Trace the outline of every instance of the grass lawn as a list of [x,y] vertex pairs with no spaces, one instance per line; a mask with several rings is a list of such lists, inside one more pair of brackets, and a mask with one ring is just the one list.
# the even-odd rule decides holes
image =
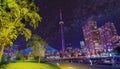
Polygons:
[[19,61],[21,62],[14,62],[6,64],[1,65],[0,68],[1,69],[61,69],[59,68],[55,65],[43,63],[41,63],[29,62],[23,61],[25,62]]

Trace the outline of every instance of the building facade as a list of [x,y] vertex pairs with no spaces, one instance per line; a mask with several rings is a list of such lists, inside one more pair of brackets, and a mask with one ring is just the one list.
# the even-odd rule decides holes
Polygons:
[[98,28],[96,22],[97,21],[88,21],[88,23],[84,26],[82,27],[84,36],[85,42],[87,48],[88,54],[92,55],[96,53],[97,50],[101,49],[100,42],[99,33]]
[[114,25],[114,23],[109,23],[111,22],[106,23],[102,26],[98,28],[97,25],[96,21],[87,21],[89,22],[82,27],[83,31],[84,39],[85,39],[85,43],[88,50],[88,54],[92,55],[96,54],[100,51],[110,51],[114,48],[116,43],[119,39],[118,40],[119,37],[117,33],[116,29]]
[[116,29],[114,25],[114,23],[107,22],[109,23],[106,23],[102,26],[99,28],[100,38],[100,42],[102,47],[103,45],[104,51],[109,51],[113,49],[114,45],[114,40],[117,40],[113,37],[118,36],[117,33]]

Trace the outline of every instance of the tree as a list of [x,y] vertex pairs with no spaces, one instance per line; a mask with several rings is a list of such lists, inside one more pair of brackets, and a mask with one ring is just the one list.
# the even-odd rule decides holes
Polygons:
[[24,59],[24,55],[21,51],[17,51],[15,52],[16,60],[23,60]]
[[118,46],[114,48],[113,51],[116,55],[120,55],[120,46]]
[[47,44],[42,38],[37,35],[33,35],[29,41],[27,45],[28,46],[32,46],[32,50],[33,50],[32,54],[35,56],[39,57],[39,61],[37,62],[40,62],[40,58],[45,56],[45,52],[46,48],[45,50],[45,45],[47,45]]
[[14,40],[18,37],[16,36],[23,35],[24,35],[27,41],[31,36],[31,30],[27,28],[26,29],[26,25],[30,25],[31,26],[35,29],[38,25],[39,21],[41,21],[41,18],[37,12],[38,12],[38,8],[35,5],[33,0],[0,0],[0,48],[1,46],[0,51],[0,61],[3,53],[3,51],[5,46],[8,45],[12,45]]

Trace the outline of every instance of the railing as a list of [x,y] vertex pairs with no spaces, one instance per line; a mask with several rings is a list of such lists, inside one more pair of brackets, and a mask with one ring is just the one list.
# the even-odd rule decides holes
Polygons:
[[91,60],[93,64],[113,64],[113,60],[116,62],[114,63],[120,64],[120,56],[115,56],[109,57],[105,56],[107,57],[104,56],[100,57],[87,57],[84,56],[80,57],[76,57],[66,58],[68,57],[60,58],[51,58],[46,60],[53,62],[51,61],[62,62],[68,62],[81,63],[89,63],[87,64],[91,63]]

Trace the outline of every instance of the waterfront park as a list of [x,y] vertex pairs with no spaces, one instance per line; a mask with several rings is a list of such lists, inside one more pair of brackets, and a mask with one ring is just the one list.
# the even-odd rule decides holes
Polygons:
[[[35,37],[34,36],[32,42],[31,40],[33,35],[31,30],[27,27],[25,26],[30,26],[34,29],[36,29],[37,28],[39,23],[40,23],[42,18],[41,18],[39,14],[37,13],[39,8],[35,5],[33,0],[0,0],[0,33],[1,31],[0,36],[0,69],[59,69],[61,68],[56,65],[57,64],[53,64],[49,62],[42,61],[38,58],[44,58],[44,55],[45,49],[44,45],[47,44],[47,43],[42,40],[44,39],[38,38],[40,36]],[[32,46],[32,50],[35,51],[31,54],[32,56],[33,57],[39,57],[36,59],[29,59],[29,53],[23,53],[17,49],[12,49],[13,45],[14,47],[14,42],[17,38],[20,35],[25,38],[26,41],[30,41],[31,42],[27,44]],[[26,45],[26,47],[30,47],[28,46]],[[27,59],[26,57],[27,55]]]
[[[37,1],[33,0],[0,0],[0,69],[115,69],[115,65],[119,67],[120,61],[120,36],[115,36],[113,39],[115,45],[116,42],[117,46],[113,49],[112,49],[108,47],[107,50],[101,47],[100,46],[100,50],[98,49],[99,48],[100,45],[95,40],[91,40],[90,39],[92,39],[90,35],[86,38],[90,38],[88,41],[90,40],[92,44],[99,47],[97,49],[91,47],[89,51],[85,46],[84,41],[80,42],[81,48],[73,49],[72,48],[72,44],[70,43],[65,45],[69,47],[66,47],[65,49],[64,38],[64,33],[63,29],[64,20],[63,22],[62,11],[60,7],[59,10],[59,15],[60,19],[59,23],[60,27],[60,31],[59,32],[61,36],[60,39],[61,43],[56,43],[58,42],[53,39],[58,37],[58,31],[54,33],[56,33],[57,34],[53,36],[49,35],[48,34],[53,34],[52,32],[48,33],[47,32],[46,39],[43,39],[40,34],[40,30],[44,31],[45,30],[40,28],[43,27],[41,28],[45,27],[47,30],[50,29],[46,27],[48,25],[39,27],[39,25],[44,17],[42,18],[41,14],[39,10],[41,10]],[[94,28],[96,29],[92,31],[97,35],[95,35],[95,39],[99,39],[97,38],[98,34],[98,30],[97,29],[97,34],[96,31],[97,27],[96,27],[96,23],[95,21],[91,21],[87,23],[89,23],[95,25],[95,26],[89,25],[93,27],[90,28]],[[53,41],[60,47],[56,47],[56,48],[60,48],[58,50],[51,46],[49,45],[51,44],[48,43]],[[47,38],[49,36],[53,37],[51,39]],[[42,32],[42,36],[46,34],[46,31],[43,34]],[[65,29],[68,30],[70,29],[66,27]],[[73,23],[72,27],[77,25],[75,25]],[[84,26],[87,28],[89,26]],[[38,30],[36,32],[36,29],[40,29]],[[108,44],[112,45],[113,44],[107,43]],[[89,33],[89,29],[87,32]],[[47,8],[46,5],[45,8]],[[82,49],[83,46],[84,49]],[[106,41],[108,40],[107,38]],[[89,34],[92,35],[93,33],[92,34]],[[117,57],[116,55],[117,53]]]
[[[40,61],[38,62],[39,61],[35,61],[29,60],[29,61],[25,59],[23,60],[21,59],[23,55],[21,54],[16,53],[20,51],[16,50],[14,50],[14,54],[12,50],[11,52],[11,48],[14,43],[14,42],[19,35],[23,35],[23,38],[24,36],[27,42],[31,37],[32,35],[32,31],[28,28],[25,26],[29,24],[29,26],[34,27],[32,28],[36,29],[38,25],[39,22],[40,24],[41,19],[40,15],[36,12],[38,12],[38,7],[35,5],[33,0],[0,0],[0,33],[1,31],[0,36],[0,69],[58,69],[60,68],[55,65],[48,63],[40,63]],[[30,44],[35,47],[34,50],[38,47],[36,46],[42,45],[39,42],[39,41],[34,42],[34,41]],[[7,58],[13,58],[15,57],[20,57],[19,60],[13,59],[15,60],[11,61]],[[41,58],[41,54],[36,51],[35,55],[38,56],[40,55]],[[38,49],[43,49],[42,47]]]

